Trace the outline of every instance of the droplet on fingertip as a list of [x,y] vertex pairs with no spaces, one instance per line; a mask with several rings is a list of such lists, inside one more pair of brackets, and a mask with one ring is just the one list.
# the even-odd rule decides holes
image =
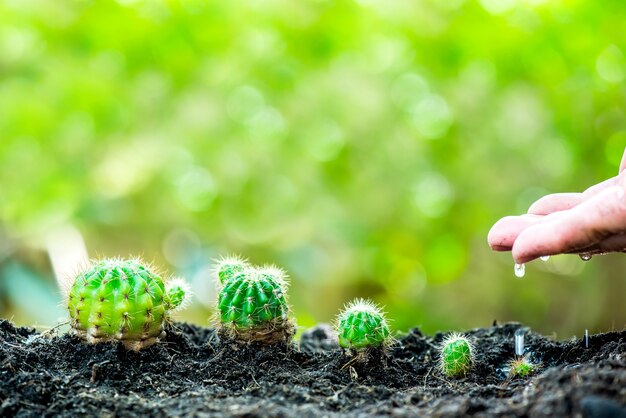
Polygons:
[[541,261],[545,262],[549,260],[550,256],[546,255],[547,256],[541,256],[540,259]]
[[517,264],[517,262],[514,266],[514,270],[515,276],[519,278],[523,278],[525,274],[525,264]]
[[584,254],[579,254],[579,256],[583,261],[587,261],[591,260],[592,256],[591,254],[587,253],[582,253]]

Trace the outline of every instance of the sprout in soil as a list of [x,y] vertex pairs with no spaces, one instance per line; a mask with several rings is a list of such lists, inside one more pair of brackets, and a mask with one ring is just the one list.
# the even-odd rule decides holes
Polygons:
[[469,370],[473,361],[473,346],[467,338],[459,334],[454,333],[447,337],[443,342],[440,349],[440,360],[439,364],[442,372],[449,377],[464,376]]
[[269,344],[288,341],[294,336],[295,328],[289,317],[290,310],[286,298],[287,281],[285,272],[281,269],[273,266],[258,268],[249,265],[240,259],[226,259],[219,263],[217,270],[219,293],[217,305],[220,322],[221,332],[228,337],[241,342],[257,341]]
[[77,275],[68,295],[67,305],[73,332],[81,338],[91,343],[96,343],[120,340],[127,349],[137,351],[153,344],[165,336],[164,325],[172,311],[182,308],[189,294],[186,283],[179,279],[166,283],[163,278],[144,265],[140,260],[106,259],[94,263],[91,267]]
[[524,378],[536,372],[539,366],[539,365],[531,362],[527,356],[517,356],[509,362],[508,369],[511,377],[517,377]]
[[357,299],[345,307],[345,308],[338,316],[335,324],[338,335],[340,346],[362,352],[367,349],[378,347],[384,348],[388,346],[392,339],[390,335],[390,329],[383,313],[379,307],[369,300]]

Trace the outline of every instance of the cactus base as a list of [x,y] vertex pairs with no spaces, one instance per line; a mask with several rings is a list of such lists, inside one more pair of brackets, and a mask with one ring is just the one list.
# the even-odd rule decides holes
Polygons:
[[100,332],[95,328],[91,328],[87,331],[72,329],[71,334],[90,344],[110,343],[121,342],[127,350],[138,351],[151,346],[157,343],[166,337],[166,331],[161,331],[160,335],[143,335],[140,339],[128,338],[121,334],[113,337],[106,335]]
[[263,344],[270,344],[289,343],[295,334],[295,325],[289,320],[284,321],[275,321],[258,326],[249,328],[236,327],[229,324],[222,324],[219,330],[219,336],[241,343],[259,342]]

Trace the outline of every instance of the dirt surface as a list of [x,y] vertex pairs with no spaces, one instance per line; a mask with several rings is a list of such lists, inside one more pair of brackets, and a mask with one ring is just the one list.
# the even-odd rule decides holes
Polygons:
[[549,416],[626,417],[626,331],[589,336],[589,348],[580,340],[557,342],[532,333],[526,335],[527,349],[533,360],[544,364],[539,373],[526,379],[509,378],[504,368],[513,355],[513,334],[520,324],[506,324],[466,332],[475,345],[476,359],[472,371],[463,379],[447,379],[436,369],[437,346],[446,335],[424,336],[415,328],[401,339],[386,353],[373,353],[368,361],[356,361],[337,347],[326,327],[320,326],[304,333],[298,346],[243,346],[219,339],[214,329],[179,323],[172,324],[163,342],[137,353],[127,351],[119,344],[87,345],[69,335],[43,336],[28,328],[16,328],[9,322],[0,320],[0,416],[143,416],[253,417],[258,416],[311,417],[334,416]]

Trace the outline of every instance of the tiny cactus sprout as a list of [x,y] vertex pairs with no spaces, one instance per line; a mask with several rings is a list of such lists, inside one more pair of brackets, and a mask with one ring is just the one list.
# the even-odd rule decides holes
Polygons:
[[390,329],[383,313],[379,307],[369,300],[357,299],[346,306],[344,310],[337,316],[336,325],[340,346],[349,349],[353,349],[357,351],[362,351],[369,348],[380,347],[385,348],[391,342]]
[[228,337],[241,342],[247,342],[256,341],[268,344],[290,341],[295,332],[295,328],[289,316],[290,311],[286,298],[287,281],[285,272],[279,268],[271,266],[257,268],[249,265],[239,259],[229,259],[222,262],[217,271],[218,286],[222,286],[219,292],[217,305],[221,331]]
[[77,275],[68,295],[67,305],[73,332],[81,338],[91,343],[95,343],[120,340],[127,349],[137,351],[153,344],[165,336],[164,324],[168,319],[170,313],[182,307],[188,298],[189,292],[184,281],[177,279],[167,283],[138,260],[107,259],[94,263],[91,267]]
[[538,368],[537,364],[531,362],[527,356],[518,356],[509,361],[509,375],[512,377],[516,377],[525,378],[530,375],[536,372]]
[[440,349],[440,369],[446,376],[451,377],[464,376],[469,370],[473,361],[473,346],[467,338],[459,334],[453,333],[444,340]]
[[244,270],[248,269],[251,267],[248,262],[244,259],[238,256],[232,256],[228,257],[225,257],[219,260],[216,264],[214,271],[214,275],[218,285],[225,285],[227,281],[228,281],[237,275],[244,272]]

